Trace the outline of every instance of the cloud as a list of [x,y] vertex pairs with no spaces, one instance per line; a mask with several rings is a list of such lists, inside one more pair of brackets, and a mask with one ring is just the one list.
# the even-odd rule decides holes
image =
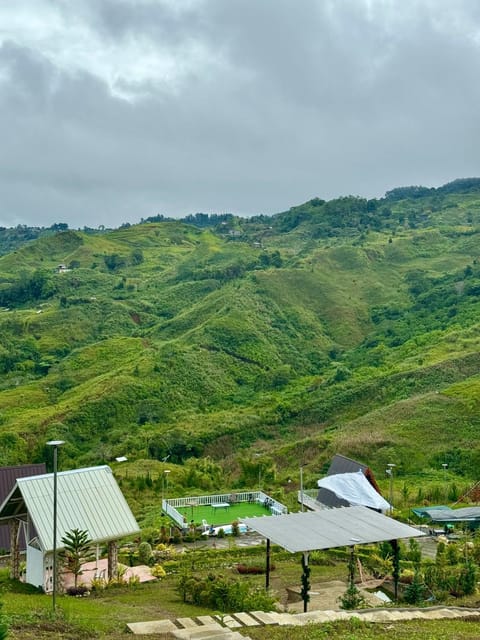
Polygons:
[[373,197],[402,184],[438,185],[455,177],[478,175],[480,6],[474,1],[365,0],[307,0],[298,4],[287,0],[142,0],[71,0],[63,2],[19,0],[0,6],[0,114],[0,191],[0,224],[49,224],[63,220],[73,227],[121,224],[159,213],[178,217],[195,211],[232,212],[244,215],[283,210],[317,195],[328,198],[351,193]]

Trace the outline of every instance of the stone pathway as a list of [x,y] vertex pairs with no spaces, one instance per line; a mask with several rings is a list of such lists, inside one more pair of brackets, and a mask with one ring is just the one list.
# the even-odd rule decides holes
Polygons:
[[346,620],[353,617],[370,622],[390,622],[417,619],[466,618],[476,617],[480,622],[480,609],[438,606],[426,608],[389,608],[367,609],[353,611],[319,610],[296,614],[286,613],[254,611],[249,613],[243,612],[220,616],[199,616],[195,618],[179,618],[175,621],[165,620],[131,623],[127,624],[127,630],[135,635],[156,634],[164,634],[172,639],[187,640],[248,640],[248,635],[239,632],[238,628],[248,633],[248,627],[273,625],[288,626],[298,626],[313,623],[320,623],[341,620]]

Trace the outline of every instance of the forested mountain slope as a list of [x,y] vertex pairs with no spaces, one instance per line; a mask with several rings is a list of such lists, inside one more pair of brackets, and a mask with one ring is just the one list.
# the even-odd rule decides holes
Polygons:
[[62,455],[64,466],[94,464],[123,454],[181,463],[192,456],[210,455],[233,473],[232,482],[239,481],[239,463],[260,450],[281,482],[300,461],[318,470],[335,451],[365,459],[375,468],[382,468],[394,454],[400,472],[432,466],[445,459],[456,471],[471,475],[478,461],[480,333],[480,181],[468,178],[434,190],[418,187],[396,189],[377,201],[348,197],[328,202],[316,199],[281,214],[244,219],[228,215],[212,221],[202,213],[182,221],[154,220],[96,233],[63,229],[20,244],[0,258],[0,464],[14,464],[43,459],[45,442],[52,437],[66,440]]

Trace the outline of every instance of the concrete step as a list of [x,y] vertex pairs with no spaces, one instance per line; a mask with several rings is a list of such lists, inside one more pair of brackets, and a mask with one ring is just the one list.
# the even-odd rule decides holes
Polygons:
[[127,631],[133,634],[139,635],[156,634],[166,634],[177,629],[176,625],[170,620],[159,620],[155,621],[151,621],[130,623],[127,624]]
[[176,619],[176,623],[182,628],[187,628],[198,627],[198,621],[197,623],[194,619],[187,617],[181,617],[183,618],[178,618]]
[[211,616],[199,616],[195,618],[178,618],[175,623],[170,620],[162,620],[131,623],[127,623],[127,631],[137,635],[154,634],[167,634],[172,638],[183,640],[249,640],[235,629],[242,627],[251,627],[265,625],[296,626],[311,623],[322,623],[337,620],[344,620],[354,617],[373,622],[389,622],[418,619],[480,618],[480,609],[437,606],[423,609],[394,608],[370,609],[351,611],[316,610],[297,614],[257,611]]
[[235,619],[232,615],[227,614],[225,615],[216,615],[214,616],[217,621],[221,624],[230,629],[233,629],[238,628],[243,626],[239,621]]
[[[217,624],[215,625],[199,625],[195,628],[180,629],[172,630],[168,633],[171,637],[180,640],[233,640],[235,632]],[[244,640],[242,636],[239,633],[238,636]]]
[[248,627],[259,626],[261,623],[256,618],[252,617],[249,613],[243,612],[233,613],[232,615],[235,619],[239,621],[242,625]]
[[268,612],[258,611],[253,611],[249,614],[258,620],[264,625],[279,625],[275,618],[272,614]]

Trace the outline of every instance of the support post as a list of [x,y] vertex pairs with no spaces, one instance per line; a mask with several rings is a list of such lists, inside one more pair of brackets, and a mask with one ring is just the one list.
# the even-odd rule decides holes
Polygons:
[[20,565],[19,542],[18,538],[19,532],[19,519],[14,519],[10,521],[10,560],[11,558],[10,574],[11,578],[18,580],[20,577]]
[[116,576],[118,568],[118,546],[117,541],[113,540],[108,543],[108,576],[109,580],[114,578]]
[[400,573],[400,549],[399,544],[397,539],[389,541],[391,545],[393,552],[393,570],[392,574],[394,585],[394,597],[396,603],[398,600],[398,588]]
[[302,576],[302,580],[301,595],[303,602],[303,612],[306,613],[308,608],[308,603],[310,599],[310,575],[311,571],[308,564],[309,560],[309,552],[305,551],[302,555],[302,567],[303,571]]
[[270,566],[271,546],[271,542],[269,538],[267,538],[266,545],[266,581],[265,586],[266,590],[268,590],[270,585]]

